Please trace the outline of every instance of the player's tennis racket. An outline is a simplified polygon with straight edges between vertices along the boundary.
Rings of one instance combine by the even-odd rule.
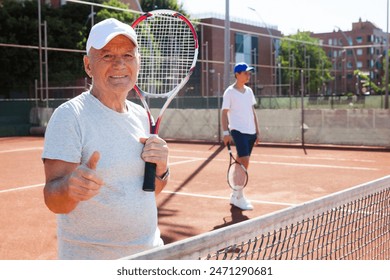
[[[173,99],[179,91],[187,82],[194,69],[196,63],[198,52],[198,43],[196,31],[189,20],[181,14],[177,12],[169,10],[157,10],[146,13],[135,20],[132,26],[137,34],[137,39],[141,56],[141,64],[137,83],[134,89],[140,98],[143,105],[147,111],[150,123],[150,134],[158,134],[159,128],[163,113]],[[143,185],[143,191],[155,191],[155,181],[156,165],[152,163],[146,162],[145,171],[145,177]],[[147,102],[146,98],[165,98],[166,100],[160,111],[156,121],[154,119]]]
[[[227,181],[231,189],[236,190],[242,190],[247,185],[248,179],[248,174],[246,168],[234,158],[229,143],[227,143],[227,147],[230,157],[230,161],[228,170],[227,175]]]

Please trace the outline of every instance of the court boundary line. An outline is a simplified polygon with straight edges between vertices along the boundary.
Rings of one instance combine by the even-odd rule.
[[[199,194],[180,192],[176,192],[167,190],[163,190],[162,193],[173,194],[173,195],[188,196],[193,197],[208,198],[215,199],[228,200],[231,198],[229,197],[220,196],[208,195]],[[278,202],[274,202],[259,200],[250,200],[252,203],[261,204],[277,205],[288,206],[294,206],[298,204],[288,203]]]
[[[375,171],[380,170],[377,168],[361,167],[345,166],[335,165],[313,164],[293,163],[283,162],[261,161],[252,160],[251,163],[258,164],[278,165],[293,166],[299,167],[320,168],[342,169],[353,170]],[[197,157],[175,156],[171,156],[169,157],[173,159],[175,158],[182,159],[186,158],[189,159],[185,161],[181,161],[170,163],[170,165],[176,165],[193,162],[204,160],[202,161],[210,161],[208,158],[204,157],[205,158]],[[211,160],[218,161],[224,161],[228,162],[228,159],[213,159]]]
[[[28,189],[39,187],[43,187],[45,184],[43,183],[39,183],[41,184],[27,185],[29,186],[15,187],[4,190],[0,190],[0,194],[2,193],[6,193],[10,192],[23,190]]]
[[[213,199],[229,200],[230,198],[231,197],[217,196],[200,194],[181,192],[176,192],[167,190],[163,190],[162,193],[164,193],[174,195],[184,196],[195,197]],[[0,194],[2,193],[6,193],[23,190],[35,188],[40,187],[42,187],[46,184],[42,183],[41,184],[37,184],[19,187],[9,189],[5,190],[0,190]],[[297,205],[292,203],[274,202],[260,200],[251,200],[252,203],[261,204],[275,205],[290,206],[294,206]]]
[[[35,150],[43,150],[43,147],[32,147],[28,148],[21,148],[17,149],[3,150],[0,151],[0,154],[10,153],[17,152],[34,151]]]

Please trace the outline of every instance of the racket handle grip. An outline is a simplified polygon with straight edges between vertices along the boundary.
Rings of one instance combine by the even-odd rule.
[[[149,162],[145,162],[145,171],[143,187],[143,191],[152,192],[156,191],[155,190],[155,182],[156,168],[156,164],[154,163]]]

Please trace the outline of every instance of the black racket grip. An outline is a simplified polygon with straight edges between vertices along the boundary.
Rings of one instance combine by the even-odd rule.
[[[156,168],[156,164],[154,163],[149,162],[145,162],[145,171],[143,187],[143,191],[152,192],[156,191],[155,190],[155,184]]]

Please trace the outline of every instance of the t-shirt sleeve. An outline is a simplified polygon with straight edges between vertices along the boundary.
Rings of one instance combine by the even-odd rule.
[[[74,163],[79,163],[81,160],[81,135],[79,125],[76,116],[69,106],[59,106],[54,112],[49,121],[45,134],[44,148],[42,156],[43,159],[56,159]]]
[[[231,105],[230,91],[228,90],[226,90],[223,96],[222,109],[222,110],[225,109],[230,109]]]

